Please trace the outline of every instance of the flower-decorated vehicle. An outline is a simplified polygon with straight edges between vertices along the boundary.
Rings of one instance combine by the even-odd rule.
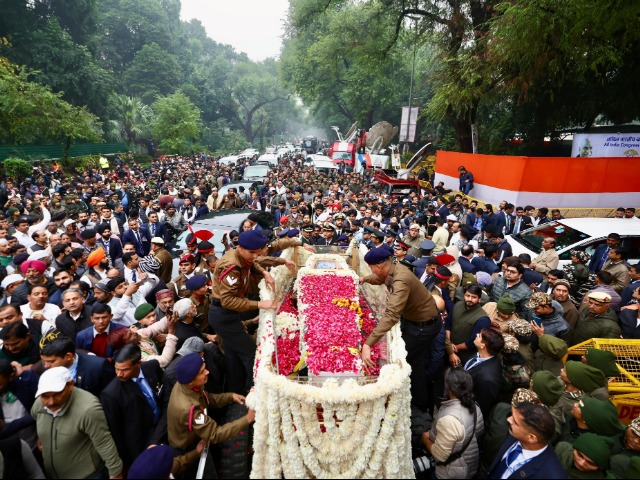
[[[353,243],[346,251],[331,247],[336,253],[310,253],[301,248],[286,249],[281,256],[304,266],[294,273],[284,266],[272,270],[277,285],[275,293],[261,283],[261,299],[275,299],[280,305],[278,309],[261,311],[254,373],[256,385],[247,398],[248,405],[256,410],[251,478],[413,478],[414,474],[411,460],[409,367],[399,325],[395,326],[371,353],[378,366],[369,372],[360,358],[360,348],[377,323],[376,319],[384,312],[387,296],[386,286],[359,285],[358,277],[369,275],[371,271],[363,260],[366,249],[361,250]]]

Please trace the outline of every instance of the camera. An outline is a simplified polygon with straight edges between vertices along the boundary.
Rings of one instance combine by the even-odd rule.
[[[421,473],[429,471],[432,467],[430,459],[428,456],[422,456],[413,459],[413,467],[417,477]]]

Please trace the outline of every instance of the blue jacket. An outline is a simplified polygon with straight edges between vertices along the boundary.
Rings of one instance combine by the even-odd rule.
[[[140,256],[144,256],[148,255],[151,247],[151,238],[150,233],[148,229],[144,227],[139,227],[138,231],[140,236],[140,243],[137,239],[132,230],[126,230],[122,236],[123,245],[125,243],[130,243],[134,244],[136,249],[136,253]]]
[[[514,472],[507,478],[514,479],[565,479],[569,478],[567,474],[555,453],[553,446],[550,443],[543,452]],[[492,464],[489,470],[489,478],[496,478],[495,473],[503,457],[511,446],[516,442],[515,438],[509,435],[504,442]]]
[[[148,230],[151,237],[159,237],[166,241],[168,241],[167,231],[165,226],[164,223],[158,222],[156,223],[155,224],[155,234],[151,234],[151,224],[148,224],[145,228]]]
[[[597,246],[593,254],[589,263],[588,267],[591,272],[598,272],[605,263],[601,261],[608,247],[606,243],[604,243]]]
[[[76,387],[88,391],[99,398],[101,392],[115,376],[115,372],[113,367],[107,359],[96,356],[78,352],[78,364],[76,374],[75,383]]]
[[[475,224],[478,217],[474,212],[473,214],[469,214],[467,217],[466,225],[474,232],[474,235],[478,233],[478,231],[475,227]],[[483,213],[482,218],[482,228],[484,229],[491,221],[489,215]]]
[[[471,262],[478,270],[488,273],[490,275],[499,271],[499,267],[491,260],[487,259],[483,257],[474,256]]]
[[[475,274],[478,270],[476,266],[470,261],[465,257],[461,256],[459,256],[458,261],[460,265],[463,272],[464,273],[470,273]]]
[[[501,212],[494,216],[493,223],[498,229],[501,233],[505,227],[505,234],[508,235],[513,228],[514,218],[511,214],[510,217],[509,229],[507,231],[506,228],[507,222],[506,217],[507,213]]]
[[[639,280],[629,284],[623,291],[620,296],[621,296],[621,302],[620,306],[626,306],[632,298],[632,295],[635,290],[640,287],[640,280]]]
[[[6,424],[0,431],[0,439],[6,438],[28,426],[35,424],[35,420],[29,413],[35,401],[35,397],[38,387],[39,375],[31,370],[25,370],[20,376],[13,379],[8,385],[7,390],[13,393],[22,404],[28,413],[23,417]],[[4,413],[0,403],[0,419],[4,421]]]
[[[93,326],[80,331],[76,337],[76,348],[80,350],[85,350],[90,352],[94,338],[93,333]],[[107,334],[111,333],[115,330],[121,328],[127,328],[123,325],[115,322],[110,322],[109,326],[107,330]],[[107,358],[111,358],[114,352],[108,345],[106,351]]]

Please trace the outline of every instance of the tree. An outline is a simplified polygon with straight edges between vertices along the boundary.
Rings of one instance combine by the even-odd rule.
[[[155,116],[151,125],[154,138],[159,141],[160,147],[172,152],[186,152],[195,142],[198,138],[201,128],[200,110],[182,93],[178,92],[174,94],[164,97],[160,97],[152,106]]]
[[[23,159],[17,158],[6,158],[3,163],[5,172],[8,178],[12,178],[19,182],[26,177],[32,173],[32,168],[31,164],[27,161]]]
[[[13,66],[6,58],[0,57],[0,140],[13,144],[24,144],[36,140],[40,141],[65,140],[66,151],[72,142],[78,140],[101,141],[101,131],[97,117],[90,113],[85,108],[75,107],[63,100],[61,94],[52,92],[49,87],[30,81],[31,72],[25,68]]]
[[[177,61],[174,56],[155,43],[145,45],[136,53],[132,62],[123,74],[122,81],[125,91],[130,95],[139,97],[147,104],[153,103],[157,96],[169,95],[175,91],[183,76]]]
[[[397,45],[389,48],[394,39],[394,17],[390,16],[381,2],[329,2],[298,0],[291,3],[289,26],[282,56],[281,74],[284,80],[320,118],[347,127],[357,120],[361,125],[370,126],[378,120],[398,121],[401,103],[406,102],[410,75],[412,43],[406,44],[404,36]],[[327,3],[333,8],[324,8]],[[406,89],[397,86],[407,85]]]
[[[138,143],[142,140],[147,139],[150,131],[150,125],[153,115],[152,109],[138,98],[119,95],[115,95],[111,103],[116,117],[108,122],[109,128],[109,136],[117,141],[121,141],[127,144],[131,150]]]

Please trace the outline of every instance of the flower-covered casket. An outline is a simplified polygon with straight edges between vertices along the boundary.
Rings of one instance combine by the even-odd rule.
[[[413,478],[410,438],[410,371],[398,324],[371,351],[377,367],[369,371],[360,359],[360,348],[384,311],[387,295],[385,286],[359,285],[358,277],[372,273],[362,259],[367,250],[353,245],[343,254],[312,254],[301,248],[284,250],[282,256],[304,266],[294,273],[283,265],[272,270],[277,285],[275,293],[261,284],[261,299],[275,299],[279,306],[274,310],[261,310],[258,334],[258,345],[254,370],[255,386],[247,399],[247,404],[256,411],[251,478]]]

